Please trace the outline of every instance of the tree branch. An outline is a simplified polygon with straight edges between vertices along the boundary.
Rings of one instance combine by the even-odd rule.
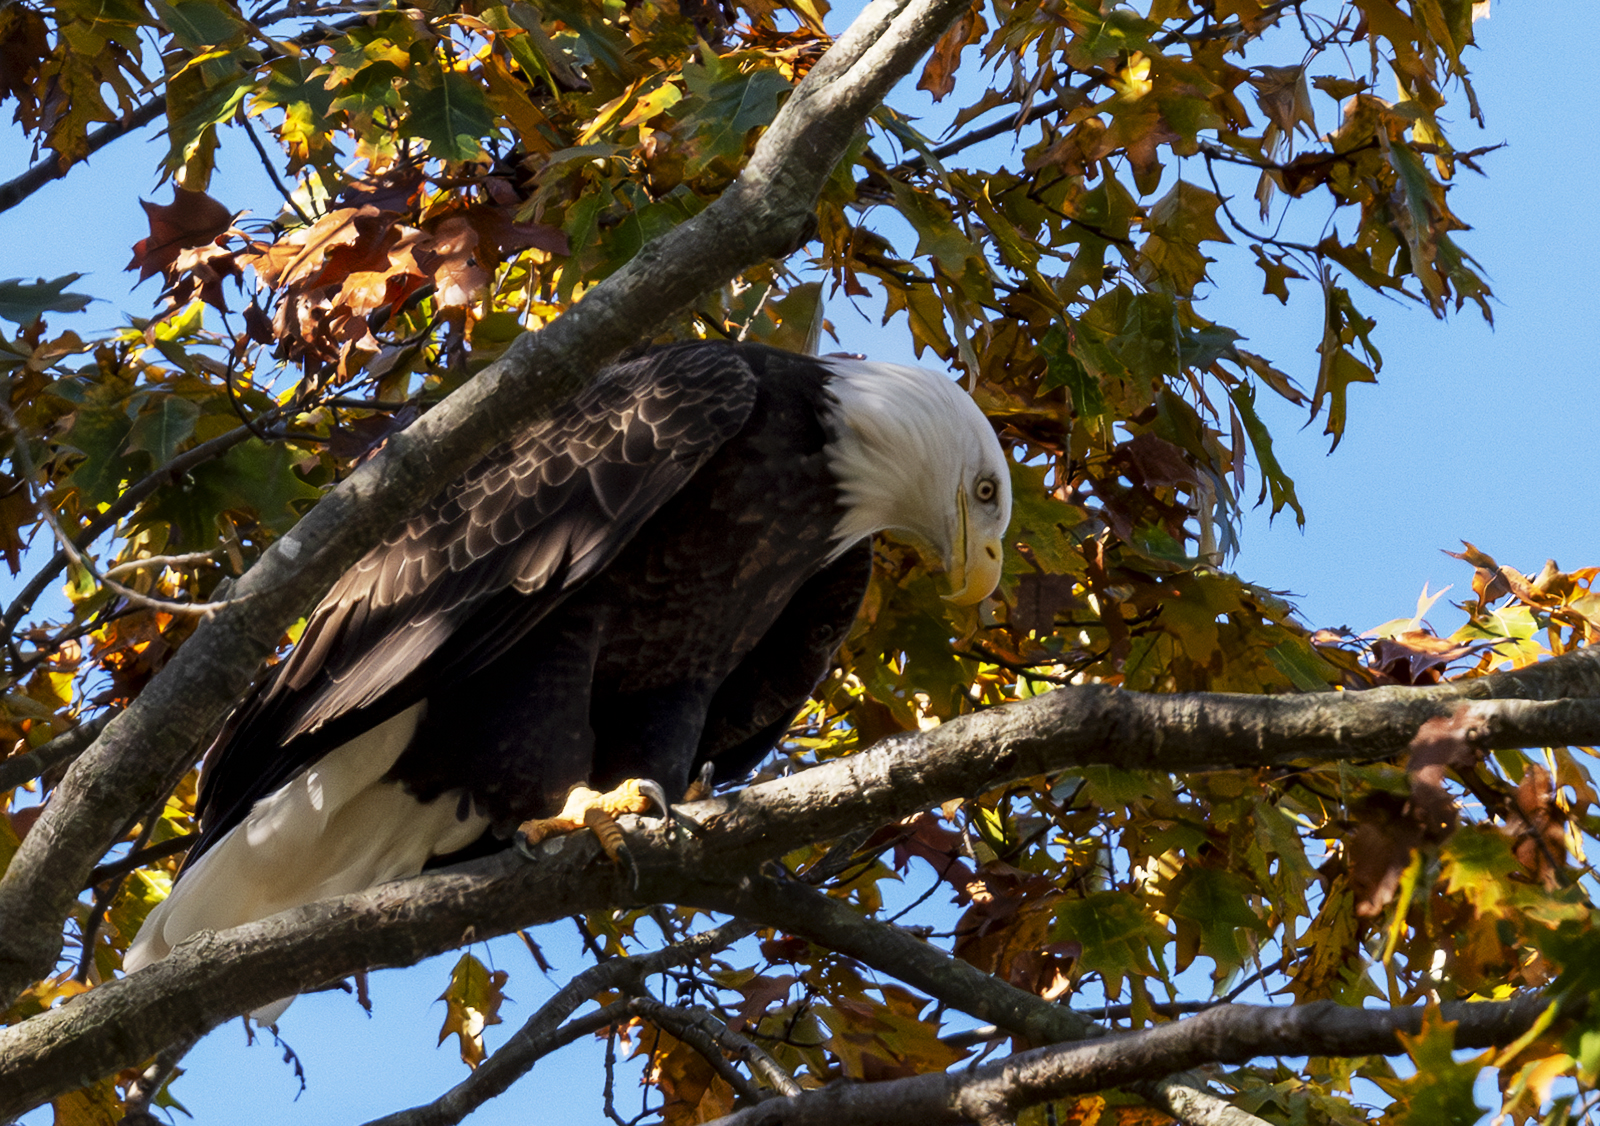
[[[371,1121],[366,1126],[453,1126],[483,1103],[505,1091],[541,1058],[560,1045],[554,1042],[569,1014],[600,992],[639,986],[649,977],[719,951],[753,933],[756,927],[740,922],[730,922],[653,953],[635,958],[621,957],[609,959],[576,976],[545,1003],[503,1046],[488,1057],[470,1076],[432,1102]]]
[[[134,810],[146,807],[187,763],[241,695],[286,629],[393,525],[498,444],[548,414],[586,385],[597,369],[661,320],[754,263],[789,253],[805,239],[822,186],[873,108],[966,6],[966,0],[874,0],[789,97],[734,184],[705,210],[642,248],[633,260],[540,331],[523,335],[494,363],[388,443],[327,496],[245,574],[232,593],[234,603],[206,620],[134,702],[71,769],[0,881],[0,1004],[49,972],[61,948],[61,926],[93,864]]]
[[[121,709],[111,709],[55,737],[35,750],[0,761],[0,791],[7,791],[73,761],[86,750]]]
[[[896,1126],[912,1120],[920,1124],[1010,1123],[1024,1107],[1155,1077],[1209,1063],[1243,1063],[1262,1056],[1330,1056],[1397,1055],[1404,1051],[1396,1033],[1417,1034],[1425,1011],[1420,1007],[1385,1010],[1353,1009],[1326,1001],[1287,1008],[1228,1005],[1190,1019],[1079,1045],[1040,1048],[968,1070],[869,1084],[838,1084],[790,1098],[774,1099],[715,1121],[715,1126]],[[1509,1001],[1460,1003],[1441,1005],[1446,1020],[1459,1021],[1454,1041],[1457,1048],[1505,1045],[1532,1026],[1549,1005],[1547,998],[1528,996]]]
[[[101,126],[85,135],[85,152],[82,157],[63,165],[59,155],[54,153],[30,167],[23,173],[0,185],[0,213],[13,208],[44,186],[66,175],[72,168],[105,146],[151,123],[167,110],[165,98],[155,97],[137,107],[125,117]]]
[[[123,118],[101,126],[86,135],[84,156],[63,165],[58,154],[54,154],[28,168],[25,172],[0,185],[0,213],[11,209],[49,183],[64,176],[74,167],[105,146],[154,121],[167,110],[167,100],[158,96],[138,106]],[[308,46],[339,32],[361,25],[367,16],[361,15],[330,25],[317,26],[290,41],[300,46]],[[282,57],[280,52],[270,47],[261,52],[261,66]]]
[[[1524,699],[1470,701],[1485,747],[1600,742],[1600,652],[1583,651],[1531,668],[1448,686],[1289,697],[1144,696],[1098,685],[1067,689],[886,741],[870,751],[693,805],[670,827],[653,820],[623,819],[639,879],[637,887],[606,860],[590,833],[547,840],[531,865],[510,853],[297,909],[220,935],[204,931],[158,964],[0,1033],[0,1117],[149,1057],[162,1047],[292,993],[313,989],[362,969],[407,965],[457,946],[581,912],[645,903],[716,905],[767,892],[752,870],[806,842],[833,839],[862,826],[881,824],[1008,781],[1096,763],[1159,769],[1308,760],[1370,759],[1403,747],[1423,722],[1460,706],[1465,693],[1531,695],[1584,692],[1595,698],[1532,702]],[[986,988],[960,1003],[980,1019],[1032,1028],[1033,1013],[1011,1012]],[[907,979],[928,989],[951,960],[905,934],[925,955],[925,976]],[[1057,1009],[1060,1020],[1087,1034],[1088,1018]],[[1037,1043],[1061,1038],[1042,1026],[1028,1035]],[[822,926],[816,917],[795,931]]]
[[[1113,1034],[1081,1014],[1009,984],[893,925],[863,917],[844,903],[789,879],[744,880],[732,887],[711,888],[704,905],[801,936],[856,959],[926,993],[942,1003],[1002,1028],[1035,1044],[1081,1041]],[[1181,1079],[1163,1076],[1130,1085],[1133,1091],[1188,1126],[1266,1126],[1259,1119]]]

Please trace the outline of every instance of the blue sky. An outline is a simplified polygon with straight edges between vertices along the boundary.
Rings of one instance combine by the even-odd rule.
[[[1303,431],[1304,414],[1268,406],[1280,458],[1297,483],[1309,522],[1303,534],[1284,516],[1269,527],[1263,511],[1247,516],[1235,569],[1254,582],[1292,592],[1309,624],[1364,628],[1410,613],[1424,584],[1467,592],[1471,569],[1440,553],[1466,539],[1523,571],[1536,571],[1549,556],[1567,568],[1600,563],[1600,444],[1600,312],[1594,277],[1600,254],[1592,209],[1600,176],[1595,138],[1600,99],[1591,51],[1600,38],[1600,6],[1589,0],[1497,3],[1470,59],[1488,127],[1480,132],[1458,109],[1451,139],[1461,148],[1504,141],[1507,147],[1483,159],[1487,180],[1463,172],[1450,203],[1474,228],[1457,240],[1481,265],[1496,293],[1493,331],[1470,309],[1444,323],[1416,307],[1358,294],[1363,311],[1378,318],[1377,340],[1386,360],[1378,386],[1352,389],[1348,436],[1331,456],[1319,422]],[[465,1074],[452,1046],[434,1049],[452,955],[412,971],[376,974],[372,1020],[342,993],[300,999],[284,1020],[284,1036],[305,1062],[310,1089],[292,1105],[297,1083],[270,1042],[247,1050],[238,1022],[219,1030],[191,1054],[176,1092],[207,1126],[261,1121],[352,1123],[433,1096]],[[147,227],[135,195],[166,201],[153,176],[163,145],[149,130],[113,146],[0,219],[0,278],[89,273],[72,288],[104,299],[84,314],[54,322],[81,331],[150,310],[156,283],[132,293],[123,266]],[[1321,309],[1304,283],[1287,309],[1260,294],[1260,276],[1247,249],[1219,248],[1205,315],[1231,324],[1308,389],[1314,381]],[[547,1061],[508,1096],[471,1117],[475,1126],[528,1121],[599,1122],[599,1051],[580,1043]],[[225,140],[213,195],[234,207],[274,213],[278,200],[244,138]],[[512,974],[503,1036],[559,985],[542,978],[519,941],[510,939],[474,949]],[[879,329],[839,301],[828,308],[845,348],[888,361],[912,359],[902,322]],[[536,934],[550,960],[567,975],[581,967],[572,927],[561,923]],[[12,128],[0,154],[0,180],[21,171],[29,156]],[[937,132],[944,113],[904,90],[894,100]],[[632,1077],[619,1080],[619,1104],[638,1109]],[[1432,620],[1444,632],[1460,620],[1442,601]],[[1319,128],[1332,128],[1331,103],[1318,98]]]

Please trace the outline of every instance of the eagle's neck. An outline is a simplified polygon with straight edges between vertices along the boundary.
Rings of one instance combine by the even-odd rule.
[[[834,533],[833,559],[864,538],[882,530],[895,529],[927,542],[938,537],[943,521],[936,502],[943,498],[950,444],[948,399],[961,394],[946,378],[921,368],[823,357],[819,362],[831,371],[827,389],[835,399],[826,419],[829,430],[828,463],[840,493],[841,511]]]

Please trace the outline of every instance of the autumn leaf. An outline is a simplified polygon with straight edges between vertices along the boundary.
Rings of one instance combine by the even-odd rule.
[[[504,1000],[503,988],[509,976],[504,970],[490,971],[475,957],[469,953],[463,955],[452,971],[449,985],[439,999],[447,1003],[447,1014],[438,1039],[440,1045],[451,1035],[457,1035],[462,1060],[471,1068],[476,1068],[486,1056],[482,1035],[487,1027],[501,1023],[498,1011]]]

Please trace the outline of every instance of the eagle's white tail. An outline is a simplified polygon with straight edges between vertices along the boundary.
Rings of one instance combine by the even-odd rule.
[[[277,791],[257,802],[243,821],[222,838],[182,877],[170,896],[150,912],[123,961],[128,974],[166,956],[178,943],[202,930],[221,931],[320,899],[353,892],[389,880],[417,874],[430,857],[454,851],[478,839],[489,820],[475,814],[459,819],[460,794],[451,792],[425,804],[383,777],[414,736],[425,706],[420,703],[329,753]],[[290,997],[253,1013],[261,1024],[273,1023],[290,1002]]]

